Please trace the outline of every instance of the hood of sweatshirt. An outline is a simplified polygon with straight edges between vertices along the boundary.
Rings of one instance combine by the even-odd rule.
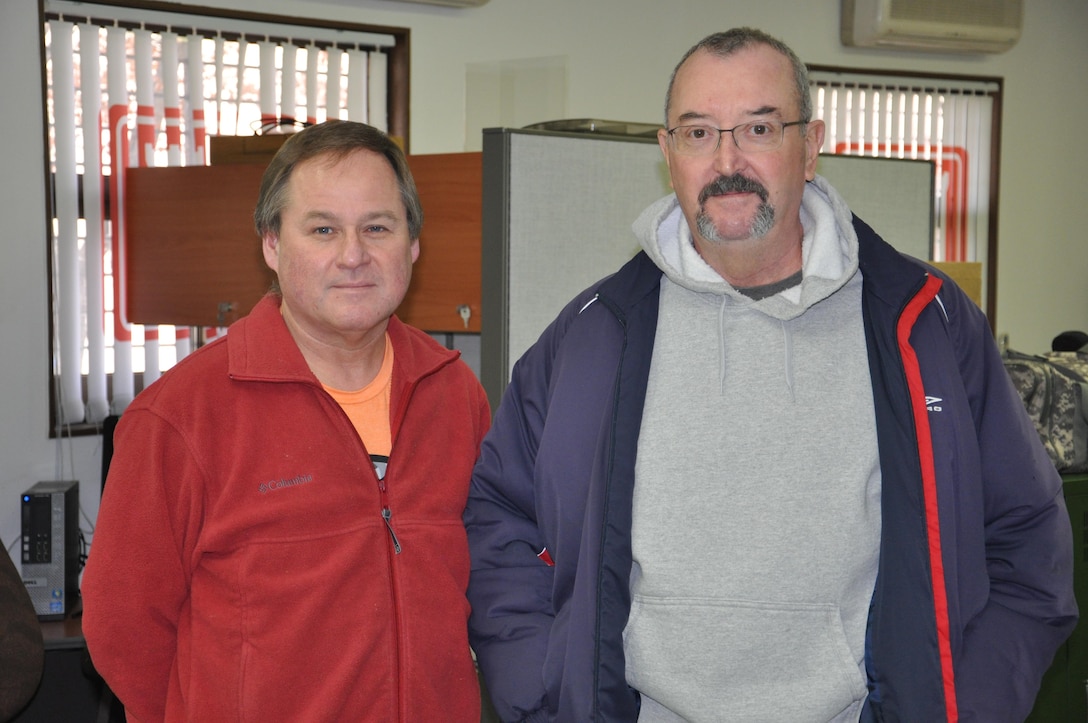
[[[675,194],[662,198],[644,210],[632,226],[644,250],[670,281],[692,291],[719,296],[721,304],[750,306],[752,310],[785,321],[795,318],[845,285],[858,270],[858,239],[852,223],[852,213],[844,200],[824,178],[818,175],[805,187],[800,212],[804,232],[802,244],[802,284],[760,300],[753,300],[739,292],[719,275],[701,256],[695,248],[692,235]]]

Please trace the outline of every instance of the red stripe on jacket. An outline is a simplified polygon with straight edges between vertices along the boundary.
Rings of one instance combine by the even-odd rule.
[[[911,406],[915,423],[923,487],[924,505],[935,612],[936,628],[947,719],[951,723],[958,721],[958,714],[950,640],[950,627],[940,528],[933,446],[925,395],[918,360],[908,338],[918,317],[936,296],[942,284],[942,280],[930,273],[922,290],[911,299],[899,319],[897,326],[898,346],[903,359]]]

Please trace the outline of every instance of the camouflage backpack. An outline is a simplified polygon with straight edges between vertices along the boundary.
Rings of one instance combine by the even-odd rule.
[[[1003,359],[1005,368],[1018,391],[1048,453],[1060,473],[1067,474],[1088,471],[1088,352],[1050,352],[1041,356],[1029,355],[1009,350],[1005,352]]]
[[[1052,351],[1044,354],[1043,357],[1057,366],[1077,377],[1082,381],[1088,381],[1088,351]]]

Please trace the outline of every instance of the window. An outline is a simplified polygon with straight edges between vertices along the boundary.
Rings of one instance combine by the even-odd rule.
[[[815,117],[825,120],[827,130],[822,152],[931,160],[936,168],[934,230],[930,261],[981,261],[986,272],[983,293],[984,308],[993,325],[996,308],[996,220],[1002,79],[961,76],[919,76],[810,66],[810,79]]]
[[[93,3],[45,0],[43,23],[48,127],[52,353],[52,422],[54,434],[93,430],[108,414],[119,414],[139,390],[195,347],[223,330],[129,324],[125,318],[125,256],[123,168],[133,166],[201,165],[209,163],[209,136],[275,133],[334,117],[363,121],[388,131],[407,147],[407,30],[376,26],[330,25],[298,19],[197,8],[115,0]]]

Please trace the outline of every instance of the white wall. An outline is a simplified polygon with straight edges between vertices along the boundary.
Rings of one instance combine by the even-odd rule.
[[[747,3],[710,0],[493,0],[481,8],[459,10],[379,0],[202,0],[192,4],[412,28],[411,151],[418,154],[465,150],[465,78],[468,65],[532,63],[537,58],[558,59],[566,72],[565,117],[659,123],[665,83],[680,54],[708,32],[740,24],[756,25],[786,40],[807,63],[1005,77],[997,305],[997,330],[1010,334],[1012,347],[1031,352],[1045,351],[1054,335],[1066,329],[1088,329],[1088,206],[1083,197],[1081,175],[1088,166],[1088,149],[1083,129],[1088,118],[1088,86],[1082,80],[1088,65],[1088,4],[1081,0],[1027,1],[1023,38],[1010,52],[991,56],[964,56],[843,49],[838,40],[839,3],[834,0],[806,3],[784,0]],[[9,547],[19,535],[17,494],[40,479],[80,478],[87,529],[97,510],[100,454],[98,437],[59,444],[48,439],[48,362],[46,269],[37,12],[34,0],[4,0],[0,7],[0,43],[7,61],[0,64],[0,127],[6,135],[0,189],[1,242],[7,263],[0,265],[0,319],[5,338],[0,357],[0,538]]]

